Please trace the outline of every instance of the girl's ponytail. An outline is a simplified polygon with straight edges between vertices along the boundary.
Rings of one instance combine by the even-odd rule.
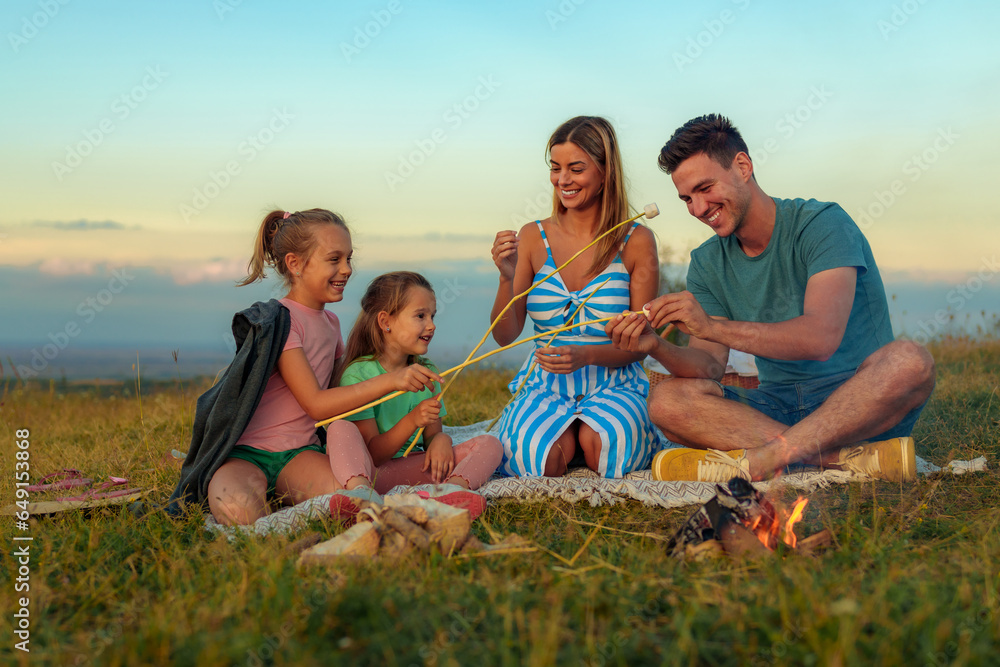
[[[276,265],[274,253],[274,240],[287,214],[282,211],[275,210],[267,214],[259,227],[250,261],[247,270],[248,275],[236,285],[241,286],[248,285],[266,277],[265,268],[269,265]]]
[[[284,280],[286,285],[291,285],[291,276],[285,264],[285,257],[291,253],[307,261],[316,246],[312,226],[327,224],[337,225],[350,232],[342,217],[337,214],[324,209],[310,209],[305,211],[289,212],[275,210],[268,213],[264,218],[258,230],[251,258],[248,264],[246,278],[237,283],[238,287],[248,285],[266,277],[265,269],[268,265],[274,267]]]

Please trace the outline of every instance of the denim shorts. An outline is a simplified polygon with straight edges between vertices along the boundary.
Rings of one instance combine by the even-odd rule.
[[[720,384],[726,398],[738,401],[755,409],[773,419],[788,426],[797,423],[809,415],[828,399],[831,394],[845,382],[856,374],[854,370],[838,374],[796,383],[784,384],[771,384],[752,389]],[[915,424],[927,401],[908,413],[900,422],[883,433],[867,439],[871,441],[877,441],[910,435]]]
[[[234,458],[244,460],[253,464],[263,472],[267,480],[267,494],[269,498],[275,495],[277,478],[283,468],[296,456],[305,451],[317,451],[326,454],[326,447],[322,444],[311,444],[300,448],[278,452],[273,452],[244,445],[236,445],[229,454],[228,458]]]

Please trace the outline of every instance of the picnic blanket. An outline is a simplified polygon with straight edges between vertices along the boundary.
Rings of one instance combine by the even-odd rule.
[[[520,478],[495,476],[478,490],[487,500],[518,499],[524,502],[541,502],[551,499],[560,499],[571,503],[588,502],[591,506],[610,505],[636,500],[650,506],[669,508],[704,503],[716,494],[714,482],[667,482],[653,480],[650,469],[630,473],[619,479],[605,479],[586,467],[572,469],[560,478]],[[292,532],[301,529],[309,520],[329,517],[329,493],[273,513],[248,526],[222,526],[208,513],[204,524],[209,531],[225,533],[232,539],[239,535],[261,535]],[[783,475],[779,479],[754,483],[759,488],[765,491],[775,484],[795,488],[805,493],[834,484],[841,484],[864,479],[852,473],[843,471],[810,469]],[[947,473],[958,475],[987,469],[986,457],[981,457],[967,461],[953,460],[941,468],[917,456],[917,474]],[[485,432],[488,421],[466,426],[444,428],[457,444]],[[396,486],[386,496],[410,491],[410,486]]]

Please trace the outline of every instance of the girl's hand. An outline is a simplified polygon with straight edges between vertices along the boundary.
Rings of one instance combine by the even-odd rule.
[[[455,464],[454,453],[450,437],[440,432],[431,441],[427,447],[424,459],[424,465],[420,471],[425,472],[430,471],[433,483],[438,484],[442,483],[449,478],[454,470]]]
[[[499,270],[502,277],[513,282],[517,261],[517,250],[519,242],[516,232],[509,230],[505,230],[497,233],[492,248],[492,257],[494,262]]]
[[[564,374],[569,374],[582,367],[588,365],[585,346],[571,345],[567,346],[543,348],[535,352],[535,358],[542,369],[551,373]]]
[[[419,391],[426,388],[432,391],[436,389],[434,383],[442,383],[442,378],[436,373],[419,364],[413,364],[392,372],[388,374],[392,381],[393,386],[395,390],[410,391]]]
[[[420,428],[424,428],[440,419],[441,401],[440,403],[439,394],[429,399],[422,401],[412,410],[410,414],[414,419],[416,426]]]

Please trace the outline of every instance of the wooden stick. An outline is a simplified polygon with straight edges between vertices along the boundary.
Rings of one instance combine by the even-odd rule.
[[[456,373],[456,378],[458,372],[468,366],[479,362],[495,354],[501,353],[518,345],[536,340],[545,336],[557,334],[587,325],[604,323],[610,321],[614,316],[610,317],[586,321],[576,324],[563,327],[536,335],[486,353],[475,358],[467,360],[461,364],[448,370],[441,374],[443,376],[447,374]],[[413,440],[403,454],[405,458],[415,445],[423,429],[422,427],[417,432]],[[439,398],[454,380],[454,377],[438,396]]]
[[[502,416],[504,411],[514,400],[523,388],[537,366],[537,359],[530,366],[521,382],[512,396],[503,407],[498,415],[486,428],[487,434]],[[569,316],[568,320],[571,321],[576,317],[586,304],[613,276],[609,276],[583,300],[573,313]],[[539,349],[545,349],[550,347],[558,334],[552,334],[548,341]]]
[[[515,302],[526,296],[535,288],[548,280],[568,265],[584,252],[593,246],[606,236],[621,227],[647,215],[645,211],[613,226],[598,236],[553,271],[540,280],[532,284],[528,289],[512,298],[493,321],[480,341],[470,353],[466,360],[467,363],[484,343],[495,327]],[[424,430],[422,426],[414,436],[413,442],[402,456],[406,457]],[[438,396],[439,398],[445,394],[457,377],[457,373],[445,386]],[[464,364],[458,369],[464,368]]]
[[[515,342],[503,347],[493,350],[473,359],[468,359],[459,365],[440,373],[442,377],[459,371],[468,366],[479,362],[491,356],[508,350],[522,344],[536,340],[545,336],[561,333],[579,327],[610,321],[611,317],[586,321],[545,332]],[[407,393],[404,389],[392,393],[353,410],[341,414],[315,424],[317,428],[358,413],[364,410]]]

